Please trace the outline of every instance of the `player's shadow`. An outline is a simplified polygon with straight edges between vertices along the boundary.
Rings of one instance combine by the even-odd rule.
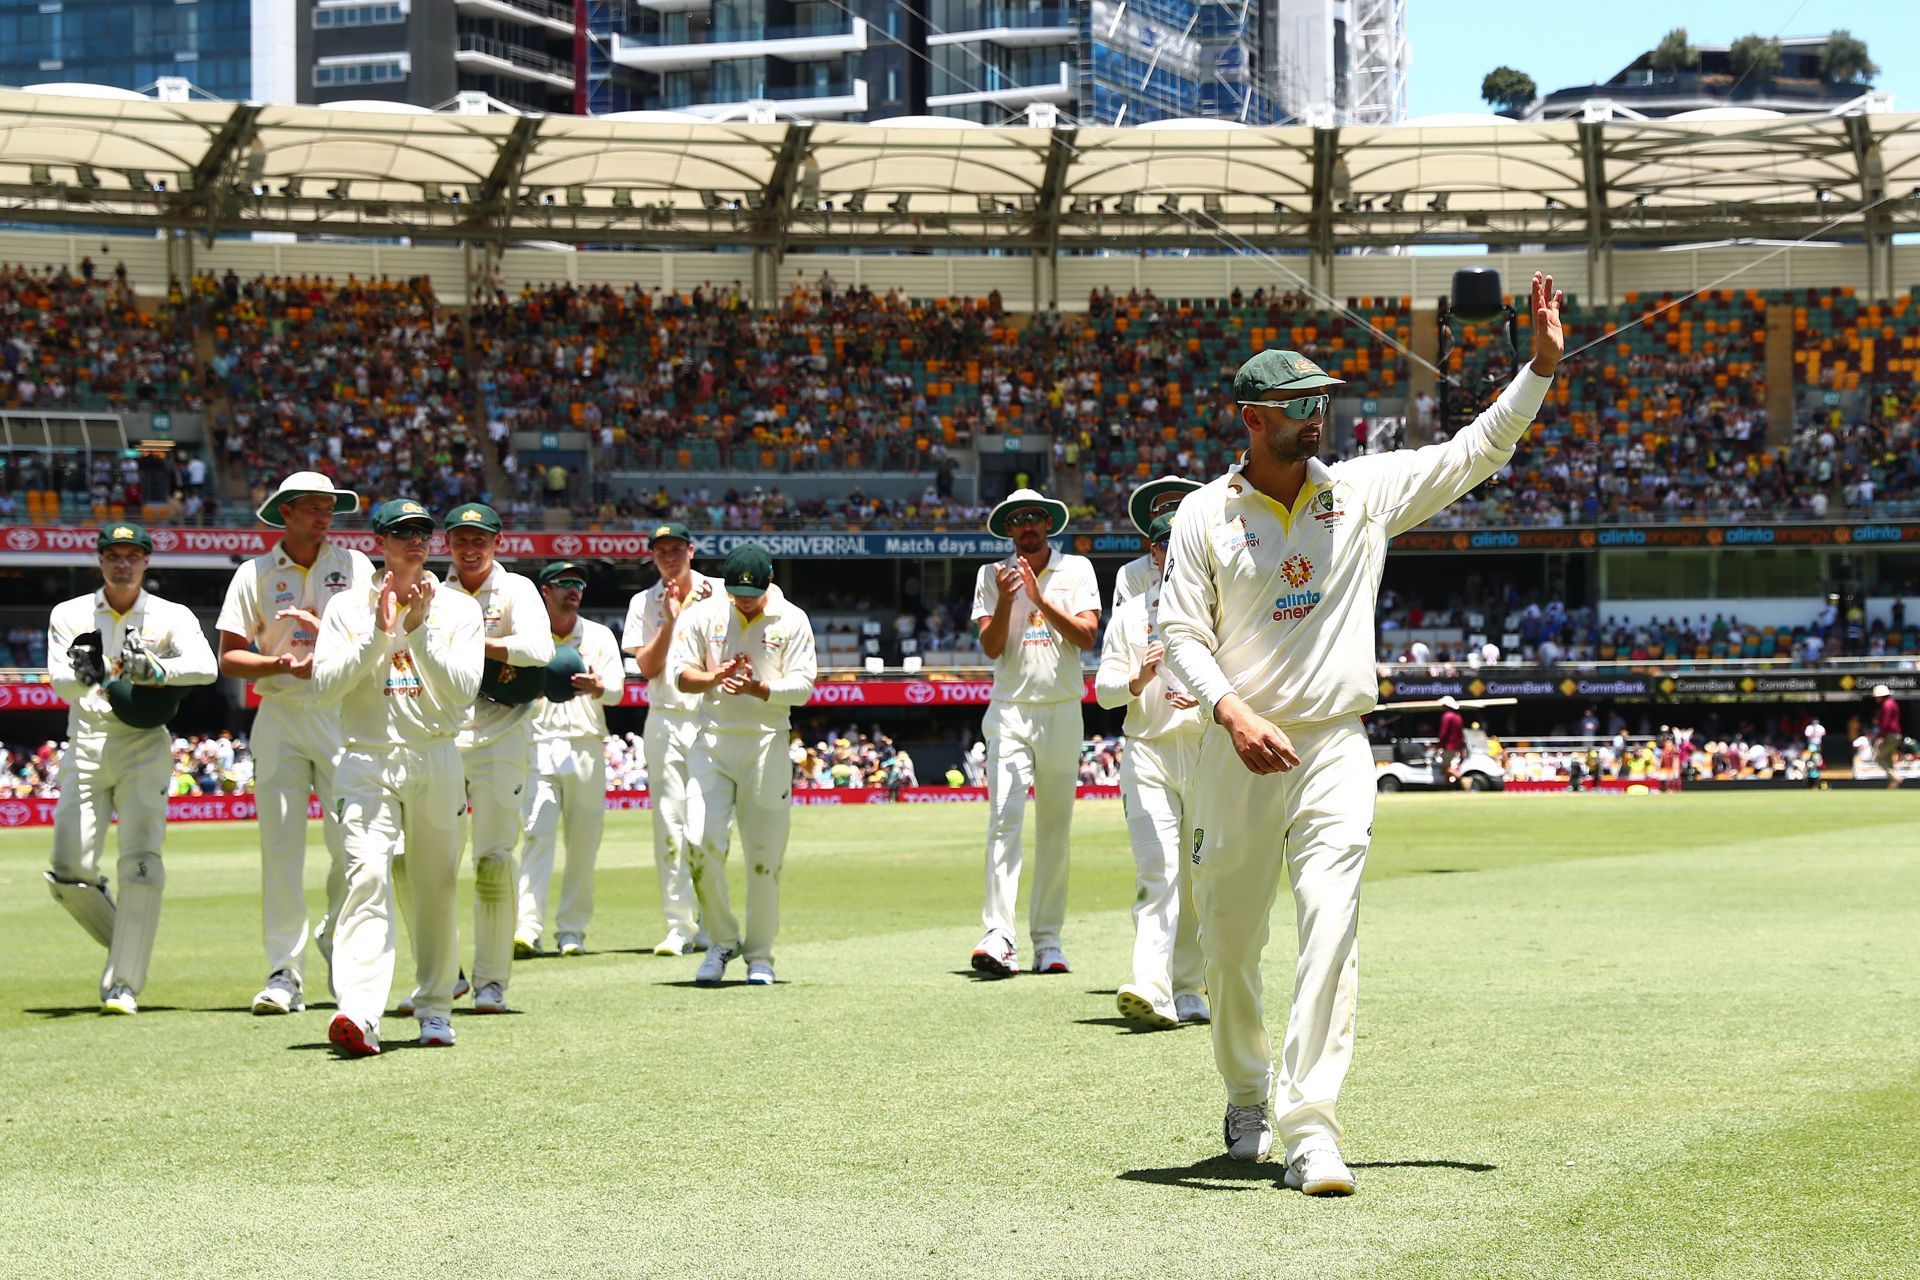
[[[1076,1020],[1076,1025],[1116,1028],[1122,1035],[1145,1034],[1181,1030],[1182,1026],[1164,1027],[1156,1027],[1122,1017],[1111,1016],[1086,1018]]]
[[[89,1005],[58,1007],[36,1007],[22,1009],[25,1014],[48,1019],[59,1019],[90,1015],[98,1017],[117,1016],[105,1014],[98,1003]],[[136,1017],[149,1014],[177,1012],[182,1011],[178,1007],[142,1004]]]
[[[1286,1165],[1277,1160],[1261,1163],[1235,1161],[1222,1153],[1187,1166],[1128,1170],[1117,1175],[1119,1180],[1210,1191],[1231,1191],[1250,1190],[1262,1185],[1284,1188]],[[1442,1170],[1479,1174],[1495,1171],[1498,1166],[1484,1163],[1447,1160],[1355,1161],[1350,1167],[1356,1170],[1381,1169],[1419,1169]]]
[[[996,983],[1010,981],[1010,977],[1001,976],[968,968],[969,969],[949,971],[952,976],[957,976],[978,983]]]

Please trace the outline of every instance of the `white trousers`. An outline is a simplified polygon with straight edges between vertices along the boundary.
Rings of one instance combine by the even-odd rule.
[[[530,739],[524,722],[489,743],[461,751],[471,823],[471,838],[475,868],[473,988],[497,982],[504,992],[510,982],[513,951],[512,943],[518,909],[513,854],[524,825],[528,786]]]
[[[145,985],[157,931],[165,874],[162,851],[166,827],[167,790],[172,767],[171,740],[164,727],[140,733],[74,738],[62,759],[58,776],[60,792],[55,811],[51,865],[55,876],[68,881],[95,883],[103,879],[99,866],[113,817],[118,814],[117,898],[108,957],[98,986],[103,999],[113,986],[125,984],[137,995]]]
[[[691,876],[705,928],[713,946],[735,948],[749,961],[772,961],[772,945],[777,932],[779,883],[790,828],[792,763],[788,752],[789,732],[784,726],[763,732],[701,731],[688,758],[688,839],[692,857]],[[747,880],[745,932],[730,903],[726,869],[730,825],[738,823]]]
[[[1152,739],[1127,738],[1121,768],[1121,787],[1129,836],[1136,865],[1135,936],[1131,982],[1165,1001],[1178,994],[1197,994],[1205,990],[1205,975],[1189,876],[1193,809],[1189,801],[1199,775],[1199,755],[1206,728],[1197,723]]]
[[[403,906],[408,917],[416,963],[415,1016],[450,1014],[459,960],[456,884],[466,824],[460,752],[450,739],[407,748],[384,748],[379,755],[352,748],[343,751],[336,766],[337,810],[345,841],[347,890],[333,948],[333,973],[339,1011],[376,1027],[391,992],[395,966],[395,916]]]
[[[1017,703],[993,701],[982,725],[988,748],[986,767],[990,811],[986,855],[986,888],[982,919],[985,930],[1015,935],[1014,919],[1022,860],[1022,837],[1028,789],[1032,787],[1037,820],[1029,925],[1033,948],[1059,945],[1066,910],[1070,828],[1084,728],[1079,703]]]
[[[326,911],[312,934],[323,958],[331,951],[331,931],[345,894],[344,842],[336,814],[334,770],[341,743],[338,706],[313,707],[266,698],[258,710],[249,739],[255,762],[255,786],[262,854],[262,918],[268,974],[288,969],[301,981],[308,935],[308,915],[304,883],[311,796],[319,796],[323,807],[322,834],[329,856]]]
[[[1275,1133],[1286,1144],[1288,1160],[1313,1147],[1337,1146],[1341,1132],[1335,1113],[1337,1095],[1351,1062],[1357,990],[1358,896],[1374,813],[1374,768],[1361,720],[1355,717],[1288,730],[1302,763],[1287,773],[1256,777],[1237,759],[1226,731],[1209,726],[1200,751],[1191,872],[1205,961],[1215,1059],[1233,1106],[1273,1102]],[[1299,949],[1293,997],[1277,1079],[1262,1010],[1261,956],[1269,935],[1271,912],[1283,870],[1290,882],[1295,902]]]
[[[644,724],[643,743],[650,804],[654,854],[662,911],[667,927],[691,939],[698,930],[687,833],[688,756],[700,731],[696,719],[651,709]]]
[[[535,767],[518,873],[518,932],[530,937],[541,937],[560,830],[564,827],[567,850],[555,934],[586,934],[594,906],[593,877],[605,822],[606,777],[603,739],[595,737],[535,742]]]

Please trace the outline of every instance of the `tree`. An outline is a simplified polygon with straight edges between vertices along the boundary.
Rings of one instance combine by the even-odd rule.
[[[1869,82],[1881,69],[1870,59],[1867,44],[1842,28],[1832,32],[1820,56],[1820,68],[1823,79],[1831,83],[1841,84]]]
[[[1687,29],[1678,26],[1666,34],[1652,52],[1649,61],[1653,70],[1675,72],[1697,68],[1701,60],[1700,53],[1689,41]]]
[[[1784,61],[1782,48],[1778,39],[1751,34],[1740,38],[1733,43],[1730,50],[1730,59],[1733,71],[1742,81],[1750,76],[1761,79],[1770,77],[1779,71]]]
[[[1533,79],[1526,73],[1502,65],[1489,72],[1482,82],[1482,99],[1509,114],[1516,114],[1534,101],[1537,96],[1537,87]]]

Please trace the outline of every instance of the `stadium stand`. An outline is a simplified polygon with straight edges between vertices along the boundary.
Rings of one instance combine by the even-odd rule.
[[[138,408],[196,408],[202,402],[187,312],[173,303],[143,310],[120,268],[111,278],[98,278],[89,259],[78,275],[62,269],[33,269],[21,264],[0,264],[0,409],[99,411]]]

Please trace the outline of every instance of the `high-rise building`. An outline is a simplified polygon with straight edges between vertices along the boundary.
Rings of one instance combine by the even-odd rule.
[[[1794,113],[1831,113],[1870,96],[1869,111],[1892,111],[1891,95],[1874,93],[1866,83],[1828,78],[1822,67],[1829,36],[1781,39],[1781,66],[1773,73],[1737,73],[1729,45],[1695,45],[1696,65],[1683,69],[1655,67],[1653,50],[1644,52],[1605,82],[1561,89],[1548,93],[1525,112],[1525,119],[1582,119],[1598,113],[1653,119],[1667,118],[1687,112],[1732,107]]]
[[[212,97],[288,103],[299,100],[294,34],[295,9],[291,0],[0,0],[0,85],[16,87],[51,82],[94,83],[145,93],[163,78],[181,78]]]
[[[779,112],[800,117],[863,120],[923,111],[926,74],[912,51],[921,47],[919,25],[908,6],[888,0],[625,0],[623,4],[601,3],[594,25],[595,61],[630,73],[627,88],[595,88],[595,111],[630,109],[681,110],[712,117],[742,114],[755,102],[772,103]]]
[[[1277,90],[1285,120],[1318,125],[1395,123],[1407,117],[1406,78],[1410,55],[1406,21],[1406,0],[1272,0]]]
[[[580,83],[576,83],[577,40],[573,0],[297,0],[301,101],[320,104],[357,99],[387,100],[425,107],[441,107],[460,93],[480,94],[518,110],[551,113],[575,112]]]
[[[1276,122],[1271,49],[1262,33],[1269,0],[1084,0],[930,0],[927,41],[935,66],[926,106],[933,112],[996,124],[1036,103],[1050,103],[1079,123],[1111,125],[1187,117],[1221,117],[1256,125]]]

